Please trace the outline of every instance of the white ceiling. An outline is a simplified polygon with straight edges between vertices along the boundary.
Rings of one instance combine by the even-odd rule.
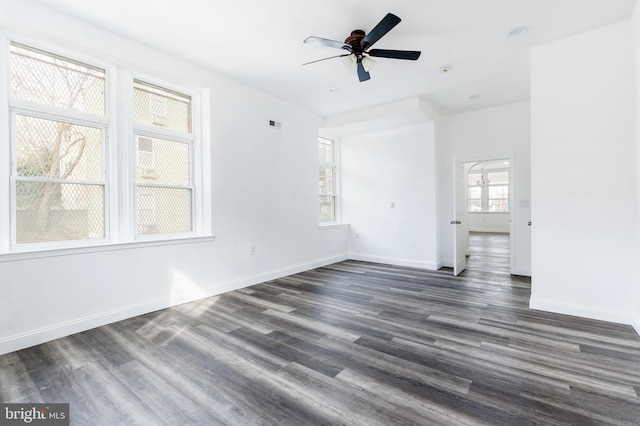
[[[418,96],[442,114],[447,114],[524,100],[529,98],[529,47],[627,19],[632,13],[636,0],[367,0],[269,0],[37,0],[41,3],[191,61],[324,116],[328,116]],[[306,62],[342,53],[339,49],[302,43],[310,35],[342,41],[355,29],[371,30],[388,11],[401,17],[403,21],[376,44],[376,48],[422,50],[422,55],[417,62],[379,58],[368,82],[359,83],[356,76],[348,74],[340,58],[302,66]],[[505,37],[511,29],[524,25],[531,27],[525,35],[517,38]],[[444,64],[451,68],[445,75],[437,72]],[[328,92],[329,87],[340,88],[337,92]],[[474,95],[483,95],[478,99],[468,99]]]

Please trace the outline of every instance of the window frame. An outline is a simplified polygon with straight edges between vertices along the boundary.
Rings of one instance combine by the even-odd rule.
[[[8,138],[8,143],[0,145],[0,158],[8,159],[0,162],[0,199],[10,201],[9,207],[0,211],[0,261],[53,255],[57,252],[88,252],[117,249],[121,247],[174,244],[214,239],[211,223],[211,165],[203,160],[210,154],[210,134],[202,129],[209,129],[209,89],[177,81],[160,74],[138,73],[135,68],[115,60],[108,62],[97,58],[108,56],[104,51],[91,52],[92,56],[68,48],[63,44],[53,44],[30,37],[3,31],[0,35],[0,67],[7,72],[0,74],[0,133]],[[15,113],[24,112],[27,116],[68,122],[70,118],[74,124],[103,129],[102,158],[102,183],[104,188],[104,237],[100,239],[88,239],[16,244],[15,199]],[[166,234],[159,234],[153,238],[137,238],[135,225],[136,219],[135,198],[135,152],[131,153],[132,149],[137,149],[133,135],[132,100],[134,74],[137,79],[188,95],[192,98],[191,113],[190,183],[192,190],[191,214],[192,228],[190,232]],[[101,116],[10,98],[10,47],[12,42],[105,70],[105,115]],[[152,137],[166,137],[165,133],[150,131],[145,133]]]
[[[340,224],[340,199],[339,192],[340,184],[339,161],[339,143],[338,138],[325,135],[319,135],[317,140],[318,156],[318,179],[320,179],[322,169],[330,169],[333,171],[332,188],[333,192],[330,194],[322,194],[319,190],[318,207],[318,222],[320,226],[330,226]],[[328,197],[326,196],[333,197],[334,203],[333,221],[321,221],[322,215],[320,210],[321,206],[320,201],[322,197]],[[322,140],[329,141],[333,144],[334,162],[328,162],[320,160],[319,152],[320,144],[324,142]]]
[[[0,83],[4,89],[2,93],[3,113],[7,116],[8,129],[2,129],[8,137],[7,151],[10,165],[6,166],[6,160],[0,168],[1,176],[8,177],[8,195],[0,194],[3,198],[9,200],[9,209],[7,217],[0,212],[0,221],[4,222],[8,221],[8,242],[0,240],[0,254],[6,253],[43,251],[77,247],[100,245],[110,242],[113,214],[110,195],[112,183],[109,178],[110,174],[108,167],[111,162],[109,144],[109,133],[113,116],[109,96],[111,81],[114,69],[112,65],[68,50],[20,37],[9,37],[2,35],[1,65],[6,72]],[[63,240],[43,242],[17,243],[17,226],[16,181],[44,181],[57,183],[99,185],[103,186],[103,237],[74,240]],[[17,115],[33,118],[60,122],[100,129],[102,134],[101,149],[101,181],[85,181],[41,178],[31,179],[17,177],[16,138],[15,128]],[[19,99],[12,98],[10,92],[11,76],[10,69],[12,44],[19,45],[86,65],[104,70],[104,115],[95,114]]]
[[[155,87],[161,89],[175,92],[190,97],[190,109],[189,114],[191,131],[187,132],[156,126],[151,124],[137,123],[132,114],[133,154],[134,162],[137,158],[138,144],[138,137],[147,137],[153,139],[161,139],[176,143],[185,143],[188,147],[189,185],[156,184],[152,183],[142,184],[137,181],[137,173],[134,173],[134,180],[133,184],[134,200],[133,228],[135,241],[141,241],[154,240],[175,237],[197,235],[196,221],[200,222],[195,208],[198,192],[194,178],[194,168],[196,151],[195,147],[197,138],[194,130],[196,126],[196,118],[198,114],[194,114],[196,99],[198,95],[185,88],[179,88],[169,84],[135,74],[131,88],[132,98],[134,89],[136,83]],[[166,188],[187,189],[191,191],[191,203],[190,207],[191,213],[191,230],[182,232],[138,234],[138,202],[137,191],[140,186],[159,188]],[[154,115],[149,104],[150,112]],[[137,171],[137,160],[135,166]]]
[[[12,165],[10,172],[10,220],[11,224],[10,249],[36,249],[54,244],[66,245],[73,245],[77,242],[94,242],[99,243],[108,239],[110,229],[109,198],[109,180],[106,172],[107,162],[107,126],[98,122],[90,122],[74,119],[68,116],[44,114],[28,110],[10,108],[10,126],[11,130],[10,143],[11,156],[10,160]],[[16,190],[18,182],[47,182],[57,184],[92,186],[99,186],[103,188],[103,236],[99,238],[89,238],[78,240],[63,240],[22,243],[17,243],[17,214],[18,210]],[[101,130],[101,151],[100,180],[89,180],[37,177],[21,177],[17,175],[16,123],[18,115],[25,117],[45,120],[62,122]]]

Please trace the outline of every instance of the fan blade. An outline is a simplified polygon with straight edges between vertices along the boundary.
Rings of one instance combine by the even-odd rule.
[[[365,70],[363,65],[361,61],[357,61],[357,72],[360,83],[366,81],[370,79],[370,73]]]
[[[306,65],[318,62],[323,61],[330,59],[341,57],[343,57],[351,55],[351,53],[347,53],[347,54],[338,55],[321,59],[312,61],[305,63],[302,64],[303,66]]]
[[[381,49],[373,49],[365,53],[373,57],[377,57],[398,59],[411,60],[416,60],[420,57],[421,53],[420,51],[393,50]]]
[[[395,15],[388,13],[361,41],[361,46],[364,50],[371,46],[375,43],[399,23],[401,19]]]
[[[303,41],[304,43],[324,46],[337,48],[341,49],[345,49],[351,51],[351,46],[343,42],[312,36],[310,36]]]

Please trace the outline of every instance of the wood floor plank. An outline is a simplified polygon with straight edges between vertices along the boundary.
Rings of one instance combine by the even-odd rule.
[[[456,278],[449,269],[435,271],[354,261],[346,261],[108,325],[0,357],[0,402],[70,402],[72,424],[329,425],[424,425],[493,425],[640,424],[640,338],[631,327],[529,309],[530,279],[509,275],[508,235],[471,235],[469,269]]]

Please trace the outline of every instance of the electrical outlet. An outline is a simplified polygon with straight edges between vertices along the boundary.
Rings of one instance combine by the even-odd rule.
[[[256,248],[255,246],[251,246],[250,249],[250,255],[256,255]]]
[[[395,208],[395,203],[394,201],[390,201],[389,203],[389,207],[391,208]]]

